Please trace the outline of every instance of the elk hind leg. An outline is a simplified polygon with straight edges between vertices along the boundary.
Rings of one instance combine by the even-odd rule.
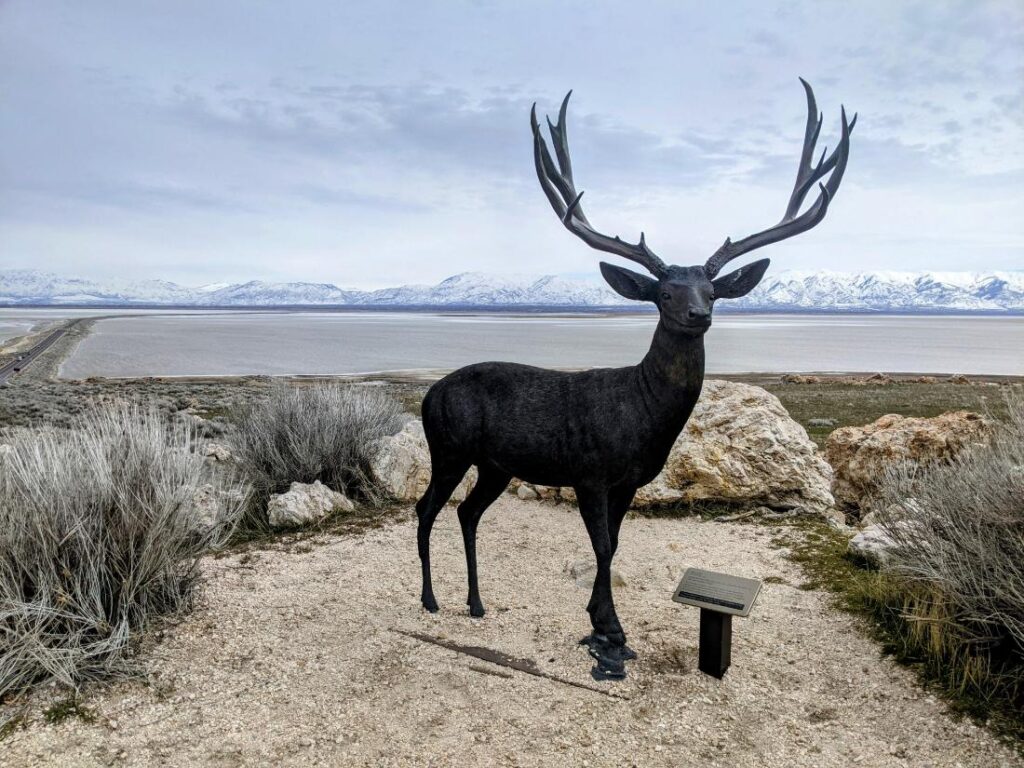
[[[422,570],[422,584],[421,601],[424,608],[431,612],[437,612],[438,606],[432,587],[429,547],[430,534],[436,517],[449,499],[470,466],[469,462],[445,465],[438,461],[434,463],[431,480],[426,491],[416,505],[418,520],[417,541]]]
[[[512,476],[496,469],[481,464],[476,485],[457,509],[462,531],[467,562],[468,592],[467,602],[471,616],[479,618],[485,616],[485,610],[479,595],[477,571],[476,546],[476,537],[477,525],[483,513],[498,497],[506,488]]]

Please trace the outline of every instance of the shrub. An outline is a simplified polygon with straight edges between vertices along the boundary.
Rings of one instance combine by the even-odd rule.
[[[255,528],[266,527],[266,506],[271,494],[286,492],[292,482],[312,483],[317,480],[335,490],[364,501],[378,502],[383,498],[370,477],[368,469],[381,438],[399,432],[405,419],[399,403],[380,391],[348,385],[324,384],[295,387],[280,384],[266,399],[243,410],[236,415],[236,428],[231,436],[232,451],[253,492],[247,524]]]
[[[1024,713],[1024,399],[1018,393],[1007,398],[1008,415],[989,444],[963,452],[947,463],[918,468],[896,467],[887,475],[877,501],[884,511],[879,523],[897,545],[883,573],[886,589],[877,591],[875,608],[890,623],[895,622],[907,651],[917,656],[946,687],[984,701],[1004,704]]]
[[[241,488],[211,476],[200,452],[194,451],[195,434],[185,424],[168,424],[155,410],[122,404],[102,408],[80,417],[69,430],[17,431],[4,436],[11,449],[0,457],[0,699],[39,680],[52,679],[73,687],[82,681],[126,670],[125,657],[138,633],[151,618],[188,608],[198,579],[198,557],[225,538],[245,498]],[[197,506],[196,491],[208,483],[214,483],[214,517]]]

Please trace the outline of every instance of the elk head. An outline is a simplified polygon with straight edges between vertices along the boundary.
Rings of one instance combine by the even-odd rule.
[[[685,267],[665,264],[646,244],[643,232],[636,244],[602,234],[592,227],[579,205],[583,194],[575,189],[566,135],[566,113],[571,90],[562,102],[557,125],[547,121],[557,160],[557,167],[551,156],[538,124],[535,103],[531,113],[536,171],[543,191],[566,228],[593,248],[620,256],[642,265],[654,278],[604,262],[599,263],[602,275],[615,291],[628,299],[650,301],[658,307],[663,323],[668,330],[692,336],[703,334],[710,326],[714,301],[744,296],[760,282],[769,264],[768,258],[753,262],[722,276],[718,274],[726,263],[760,247],[791,237],[812,228],[822,221],[843,177],[848,157],[850,134],[856,122],[856,114],[848,123],[844,107],[839,145],[826,158],[827,148],[814,165],[815,146],[823,122],[811,86],[801,78],[807,99],[808,114],[803,147],[795,184],[784,215],[777,225],[734,242],[730,238],[702,265]],[[818,198],[803,214],[799,212],[807,193],[816,182],[820,188]]]

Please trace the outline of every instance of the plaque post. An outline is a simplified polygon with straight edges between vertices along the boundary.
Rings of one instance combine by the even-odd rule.
[[[747,617],[762,587],[760,580],[719,573],[691,567],[686,570],[672,598],[676,602],[700,608],[699,637],[699,670],[718,679],[722,678],[731,665],[732,616]]]
[[[701,607],[700,612],[699,647],[699,670],[718,679],[722,678],[731,663],[732,616],[727,614]]]

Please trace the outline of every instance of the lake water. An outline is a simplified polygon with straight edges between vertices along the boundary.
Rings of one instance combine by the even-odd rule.
[[[320,311],[286,312],[156,312],[97,320],[92,332],[64,362],[60,373],[68,378],[269,374],[346,374],[450,369],[484,360],[507,360],[544,366],[573,368],[635,364],[644,356],[656,323],[655,314],[580,315],[484,313]],[[708,369],[710,373],[814,371],[954,373],[1024,375],[1024,317],[780,315],[719,315],[706,338]],[[113,313],[35,310],[0,310],[0,326],[46,317]]]
[[[39,331],[57,321],[77,317],[103,316],[112,314],[112,310],[96,310],[69,308],[27,309],[0,308],[0,342],[35,331]]]
[[[0,319],[0,343],[9,339],[26,334],[32,330],[34,323],[30,320],[4,319]]]

